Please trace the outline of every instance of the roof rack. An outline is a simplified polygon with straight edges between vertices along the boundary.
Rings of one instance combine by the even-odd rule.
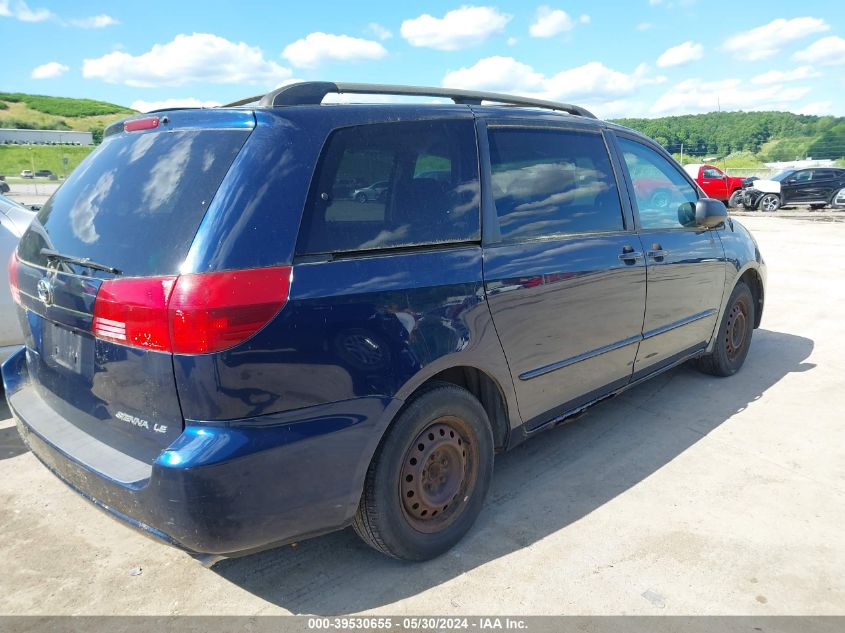
[[[347,93],[419,96],[449,98],[456,104],[479,105],[484,101],[519,106],[535,107],[565,112],[573,115],[596,119],[593,114],[580,106],[538,99],[527,98],[492,92],[470,91],[446,88],[378,84],[334,82],[300,82],[287,85],[265,94],[239,100],[220,107],[236,107],[258,102],[259,107],[271,107],[301,105],[320,105],[327,94],[340,94]]]

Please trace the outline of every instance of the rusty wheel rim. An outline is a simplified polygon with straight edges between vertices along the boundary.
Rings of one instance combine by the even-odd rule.
[[[478,472],[478,461],[474,442],[470,441],[466,424],[457,417],[445,416],[436,420],[418,435],[406,453],[400,474],[400,493],[404,515],[414,529],[426,533],[437,532],[452,524],[460,515],[476,484]]]
[[[741,300],[737,300],[733,305],[730,310],[726,324],[725,337],[726,351],[728,359],[733,362],[741,355],[747,343],[748,335],[748,307],[745,301]]]

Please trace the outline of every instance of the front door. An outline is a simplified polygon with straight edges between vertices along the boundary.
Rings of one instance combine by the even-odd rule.
[[[640,237],[645,251],[648,282],[643,334],[634,368],[634,379],[670,364],[707,345],[712,335],[724,292],[726,272],[725,257],[718,230],[699,227],[695,222],[695,203],[698,198],[697,190],[674,164],[654,148],[631,138],[620,135],[618,141],[635,193],[643,189],[637,186],[638,180],[659,181],[662,188],[668,192],[669,204],[655,206],[649,197],[636,193]]]
[[[515,126],[512,120],[505,126],[487,126],[488,145],[484,146],[484,127],[481,136],[483,155],[489,147],[489,181],[485,189],[490,195],[485,199],[484,268],[485,286],[493,319],[513,376],[520,411],[529,428],[534,428],[629,381],[642,329],[646,278],[642,249],[636,234],[625,221],[617,182],[603,135],[595,128],[538,128]]]
[[[781,188],[782,204],[805,201],[812,199],[811,188],[812,190],[811,181],[813,177],[813,169],[805,169],[796,172],[785,179],[781,184]]]

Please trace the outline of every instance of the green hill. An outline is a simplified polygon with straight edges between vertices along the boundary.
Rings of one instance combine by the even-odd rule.
[[[757,161],[793,160],[797,157],[829,158],[836,159],[845,157],[845,117],[799,115],[786,112],[713,112],[707,114],[676,116],[651,119],[626,118],[614,122],[639,131],[655,139],[674,154],[682,153],[689,158],[712,156],[723,157],[739,153],[753,157]]]
[[[23,129],[40,129],[92,131],[96,143],[101,140],[104,128],[111,123],[136,112],[123,106],[95,100],[0,92],[0,127]],[[0,145],[0,174],[14,175],[25,169],[49,169],[57,174],[66,175],[82,161],[91,151],[91,147],[36,145],[31,147],[15,145]],[[67,158],[67,167],[63,162]]]
[[[125,107],[95,100],[0,92],[0,127],[24,129],[45,129],[91,131],[95,133],[95,139],[101,136],[102,131],[108,124],[134,113],[135,111]]]

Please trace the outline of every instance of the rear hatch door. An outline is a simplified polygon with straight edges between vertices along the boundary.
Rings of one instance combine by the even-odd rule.
[[[247,111],[178,111],[147,118],[140,124],[109,129],[103,142],[76,170],[45,205],[22,238],[18,250],[18,281],[22,308],[19,312],[26,339],[28,371],[31,383],[43,401],[69,423],[115,449],[149,463],[182,432],[183,423],[169,351],[103,340],[91,334],[96,295],[105,280],[158,277],[175,278],[215,193],[254,126],[254,115]]]

